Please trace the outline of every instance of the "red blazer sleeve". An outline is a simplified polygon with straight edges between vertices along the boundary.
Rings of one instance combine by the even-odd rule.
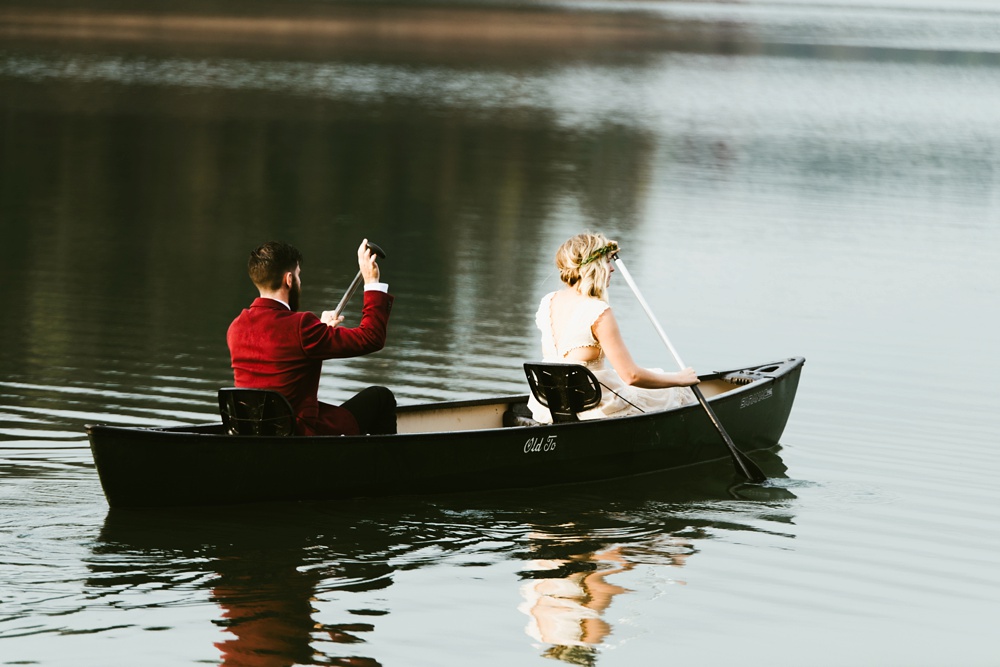
[[[304,313],[300,325],[300,333],[302,349],[307,358],[318,359],[347,358],[372,353],[381,349],[385,346],[388,318],[394,298],[389,294],[376,290],[364,291],[364,302],[360,325],[354,328],[332,327],[325,324],[313,313]]]

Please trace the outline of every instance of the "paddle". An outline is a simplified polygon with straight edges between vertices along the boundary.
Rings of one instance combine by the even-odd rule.
[[[357,289],[363,283],[363,276],[360,270],[359,271],[337,306],[334,312],[334,321],[339,316],[344,308],[350,300]],[[384,259],[387,255],[379,246],[369,241],[366,246],[379,258]]]
[[[737,470],[750,480],[758,483],[766,481],[767,477],[756,464],[738,449],[711,408],[698,386],[694,385],[690,387],[727,446],[729,450]],[[682,370],[686,367],[652,312],[616,251],[611,255],[621,273],[676,362]]]

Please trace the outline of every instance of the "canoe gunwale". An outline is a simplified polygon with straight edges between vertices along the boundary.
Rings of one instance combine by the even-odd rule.
[[[467,437],[471,434],[514,429],[558,429],[607,421],[656,419],[670,413],[700,410],[699,404],[689,404],[660,411],[609,418],[605,420],[592,420],[554,424],[542,423],[529,425],[507,426],[491,429],[470,429],[382,435],[366,435],[274,436],[246,435],[234,436],[221,432],[222,421],[198,424],[162,427],[145,427],[111,426],[100,424],[86,424],[85,429],[89,437],[104,432],[150,433],[215,439],[266,440],[325,442],[335,442],[342,445],[365,442],[455,436]],[[724,403],[761,388],[764,383],[772,382],[803,364],[804,358],[792,357],[781,361],[723,371],[714,371],[698,377],[703,382],[722,379],[730,375],[748,373],[747,377],[753,377],[752,381],[734,386],[731,390],[706,398],[712,404]],[[437,410],[451,410],[500,404],[507,404],[508,408],[528,402],[528,394],[514,395],[406,405],[397,407],[397,414]],[[758,370],[776,367],[774,371],[766,372]]]

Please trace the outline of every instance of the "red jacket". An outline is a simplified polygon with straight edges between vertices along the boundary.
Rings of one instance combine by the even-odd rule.
[[[287,398],[296,414],[299,435],[353,435],[359,433],[358,425],[352,414],[344,408],[318,402],[318,387],[323,360],[358,356],[381,350],[385,344],[387,323],[393,300],[392,296],[376,290],[364,291],[364,303],[360,325],[355,328],[329,327],[311,312],[292,312],[283,304],[270,298],[258,298],[233,321],[228,330],[227,340],[231,355],[236,387],[276,390]]]

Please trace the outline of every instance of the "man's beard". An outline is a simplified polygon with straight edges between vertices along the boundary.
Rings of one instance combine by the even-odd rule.
[[[301,289],[301,285],[298,281],[294,281],[290,289],[288,297],[289,299],[289,307],[292,312],[297,312],[299,308]]]

